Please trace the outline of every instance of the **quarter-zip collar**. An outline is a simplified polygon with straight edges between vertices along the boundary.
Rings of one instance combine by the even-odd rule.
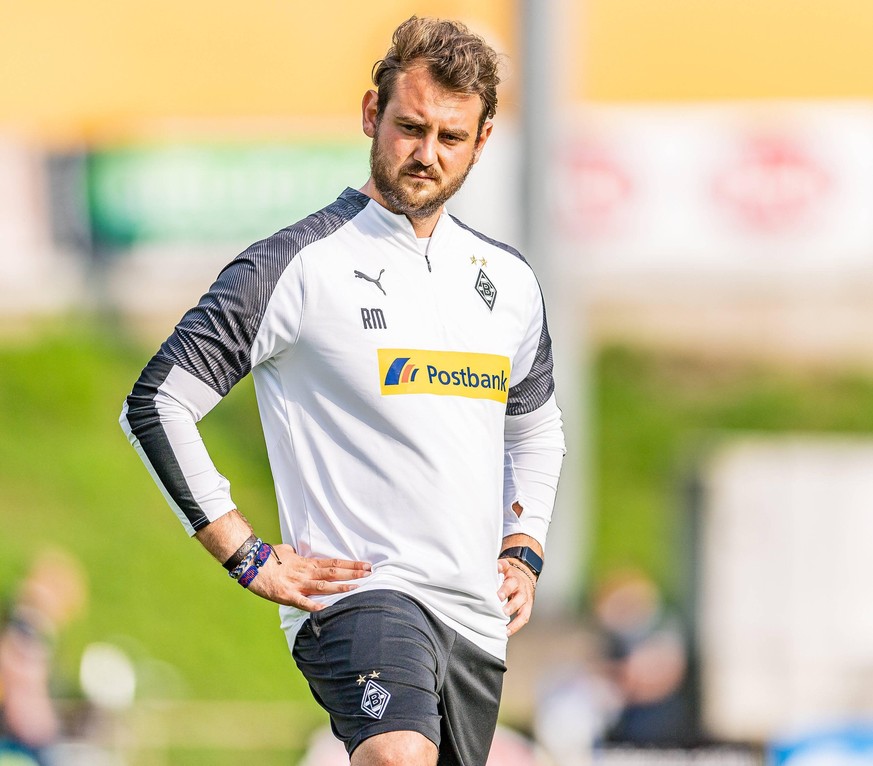
[[[365,218],[367,228],[371,227],[375,233],[402,248],[413,252],[421,258],[421,252],[413,226],[406,215],[393,213],[376,201],[361,192],[348,188],[340,196],[358,205],[366,199],[366,205],[360,214]],[[439,242],[446,237],[453,224],[449,215],[444,207],[442,212],[431,235],[426,257],[433,263],[433,255],[439,247]]]

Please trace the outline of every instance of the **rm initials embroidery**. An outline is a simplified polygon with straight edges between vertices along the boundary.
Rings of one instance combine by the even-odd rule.
[[[383,311],[378,308],[365,308],[361,307],[361,313],[362,321],[364,329],[386,329],[387,325]]]
[[[391,696],[389,692],[373,680],[368,680],[364,690],[361,705],[361,709],[370,716],[376,719],[381,719],[390,700]]]

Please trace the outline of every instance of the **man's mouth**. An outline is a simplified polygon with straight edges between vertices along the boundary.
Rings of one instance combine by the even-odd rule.
[[[428,181],[437,181],[437,177],[425,170],[406,170],[405,173],[408,176],[417,180]]]

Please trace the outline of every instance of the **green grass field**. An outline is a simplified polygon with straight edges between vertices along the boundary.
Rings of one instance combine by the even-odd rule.
[[[90,577],[90,605],[86,615],[65,632],[59,651],[58,688],[62,694],[76,695],[76,663],[83,647],[90,641],[114,641],[143,667],[173,667],[175,672],[145,676],[140,695],[212,700],[299,701],[303,717],[322,720],[288,654],[274,606],[243,592],[185,532],[157,491],[116,422],[124,397],[153,350],[85,322],[0,345],[0,485],[3,489],[0,595],[7,597],[34,550],[43,545],[62,545],[81,559]],[[614,566],[632,563],[648,569],[670,594],[681,590],[682,526],[681,477],[696,446],[709,434],[726,430],[873,431],[873,380],[859,375],[787,374],[770,369],[669,358],[618,348],[600,352],[594,372],[594,545],[590,562],[579,561],[579,573],[588,583]],[[236,501],[264,536],[277,538],[275,502],[250,381],[239,385],[201,425],[217,467],[232,479]],[[172,764],[223,763],[192,751],[173,755]],[[281,753],[258,759],[262,764],[288,762]]]
[[[0,353],[0,477],[5,493],[4,539],[28,542],[27,550],[44,543],[64,546],[83,561],[90,577],[91,605],[78,639],[122,637],[134,651],[140,650],[182,668],[191,696],[231,699],[245,689],[250,698],[280,698],[290,687],[299,694],[302,685],[283,657],[284,643],[273,607],[244,593],[186,533],[165,504],[117,424],[122,401],[150,353],[112,338],[83,331],[45,336],[31,344],[13,346]],[[217,464],[235,476],[238,501],[265,535],[276,536],[277,524],[251,390],[244,384],[227,399],[219,415],[202,424]],[[26,565],[26,546],[13,546],[0,564],[4,586]]]
[[[603,350],[596,360],[594,400],[594,546],[588,572],[594,580],[616,566],[630,564],[647,569],[670,595],[683,593],[687,543],[685,491],[690,470],[714,439],[747,432],[873,433],[873,376],[854,372],[790,371],[764,366],[650,354],[621,348]]]

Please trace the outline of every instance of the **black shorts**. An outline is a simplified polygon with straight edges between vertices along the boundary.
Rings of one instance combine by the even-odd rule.
[[[444,624],[413,598],[393,590],[374,590],[350,595],[319,612],[313,612],[298,632],[293,650],[294,659],[308,682],[316,700],[329,714],[334,734],[344,742],[349,755],[367,737],[390,731],[409,730],[420,732],[439,747],[439,766],[485,766],[495,730],[505,668],[505,664]]]

